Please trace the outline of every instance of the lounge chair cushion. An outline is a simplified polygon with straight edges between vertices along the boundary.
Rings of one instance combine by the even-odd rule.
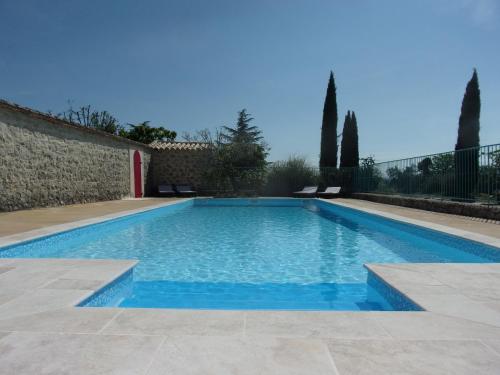
[[[293,193],[296,194],[315,194],[317,191],[318,187],[316,186],[307,186],[303,188],[303,190],[295,192]]]
[[[326,195],[339,194],[341,189],[341,187],[327,187],[324,192],[318,192],[319,195]]]

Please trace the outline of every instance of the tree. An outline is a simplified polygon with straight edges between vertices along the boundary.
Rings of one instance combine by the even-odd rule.
[[[321,134],[320,168],[337,168],[337,153],[338,149],[337,142],[337,125],[338,119],[336,95],[336,88],[333,73],[331,71],[324,104],[322,125]]]
[[[454,167],[454,158],[452,153],[445,153],[436,155],[431,158],[430,169],[431,173],[441,175],[446,175],[453,171]]]
[[[223,131],[222,135],[224,139],[230,143],[247,144],[259,144],[263,138],[261,135],[261,130],[256,126],[250,126],[250,122],[254,120],[251,115],[246,112],[246,109],[242,109],[242,110],[238,112],[238,117],[235,129],[227,126],[223,126]]]
[[[358,137],[357,120],[354,112],[348,112],[345,118],[343,130],[342,134],[341,149],[340,164],[340,168],[357,167],[359,164],[359,154]]]
[[[175,131],[171,131],[162,127],[153,127],[149,125],[150,121],[145,121],[136,125],[132,124],[127,124],[132,128],[128,131],[124,129],[120,130],[120,135],[129,139],[142,143],[149,144],[156,140],[161,141],[174,141],[177,135]]]
[[[469,200],[478,180],[479,166],[479,150],[480,110],[481,105],[480,100],[480,94],[477,71],[474,69],[473,75],[466,87],[466,90],[463,98],[459,123],[457,142],[455,146],[455,168],[456,180],[458,191],[457,193],[458,197]]]
[[[355,180],[355,184],[356,190],[363,192],[370,192],[376,190],[380,183],[382,178],[380,171],[377,167],[374,156],[368,156],[360,159],[360,166],[356,169]]]
[[[211,147],[210,148],[211,152],[205,174],[207,179],[215,190],[229,190],[233,193],[242,193],[243,190],[256,192],[262,188],[264,182],[265,170],[267,164],[266,160],[268,148],[261,135],[262,131],[256,126],[251,126],[250,122],[254,120],[244,109],[238,112],[238,118],[235,127],[223,126],[220,132],[217,132],[214,138],[208,133],[205,138],[210,140]]]
[[[473,75],[470,81],[468,82],[462,103],[459,121],[458,135],[455,150],[460,150],[479,146],[480,114],[480,109],[481,105],[480,100],[480,94],[477,71],[474,69]]]
[[[431,173],[432,163],[433,165],[432,160],[430,157],[426,157],[417,164],[417,169],[421,172],[424,177],[429,176]]]
[[[93,110],[90,105],[83,106],[76,110],[70,105],[70,108],[66,111],[56,116],[68,122],[103,131],[117,135],[122,129],[118,122],[118,120],[106,111],[101,111]]]

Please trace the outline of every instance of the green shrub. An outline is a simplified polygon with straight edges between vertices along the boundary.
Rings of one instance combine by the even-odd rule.
[[[317,185],[319,177],[317,169],[309,165],[304,157],[293,156],[285,161],[279,161],[274,163],[268,167],[267,181],[264,190],[264,194],[270,196],[290,196],[294,191],[301,190],[304,186],[311,185]]]

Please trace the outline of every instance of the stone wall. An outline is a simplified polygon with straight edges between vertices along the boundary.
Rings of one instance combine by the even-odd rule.
[[[450,201],[445,201],[434,199],[419,198],[391,195],[376,194],[370,193],[354,193],[350,195],[352,198],[366,200],[381,203],[432,211],[458,215],[474,217],[496,221],[500,221],[500,206],[488,206],[476,203],[469,203]]]
[[[151,182],[152,188],[155,192],[159,184],[167,183],[170,184],[188,184],[199,191],[203,188],[203,177],[204,167],[206,159],[207,151],[202,149],[195,150],[191,149],[165,149],[163,150],[154,150],[152,155]]]
[[[130,195],[130,149],[140,150],[143,154],[144,180],[146,184],[146,194],[150,191],[150,164],[152,150],[147,146],[105,133],[70,124],[35,111],[0,102],[0,211],[8,211],[28,208],[119,199]]]

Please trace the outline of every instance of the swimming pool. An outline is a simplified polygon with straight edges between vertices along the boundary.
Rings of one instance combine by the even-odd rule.
[[[120,280],[122,287],[109,298],[90,299],[85,305],[116,305],[128,307],[243,309],[358,310],[398,310],[381,283],[368,277],[364,263],[445,262],[462,262],[483,263],[500,261],[500,251],[492,247],[314,199],[196,199],[0,249],[0,257],[127,259],[139,259],[133,273]],[[409,303],[404,309],[419,308]]]

